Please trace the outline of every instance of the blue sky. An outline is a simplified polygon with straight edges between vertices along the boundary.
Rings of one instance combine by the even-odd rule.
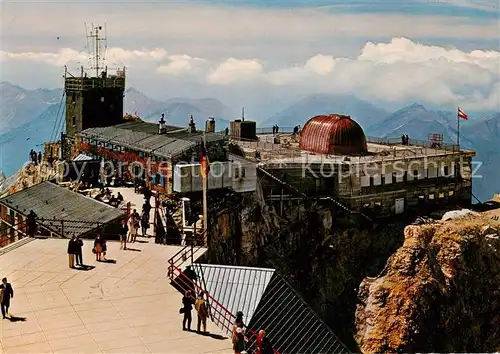
[[[239,0],[218,0],[198,1],[192,0],[188,2],[201,4],[208,3],[223,5],[270,8],[322,8],[326,10],[348,13],[377,13],[381,14],[392,13],[397,13],[418,15],[436,15],[459,16],[496,19],[499,15],[499,6],[497,1],[493,0],[478,1],[470,0],[453,0],[449,1],[435,0],[403,0],[399,1],[395,0],[348,0],[313,1],[299,0],[290,1],[262,0],[245,1]]]

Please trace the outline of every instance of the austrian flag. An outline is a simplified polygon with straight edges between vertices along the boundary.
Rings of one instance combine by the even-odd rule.
[[[468,115],[463,112],[460,108],[459,106],[458,108],[458,117],[466,120],[468,119]]]

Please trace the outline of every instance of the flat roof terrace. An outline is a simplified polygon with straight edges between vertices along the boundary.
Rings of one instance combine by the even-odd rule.
[[[274,143],[274,137],[269,135],[259,135],[259,141],[245,141],[241,140],[235,141],[243,150],[247,156],[252,157],[256,150],[260,152],[260,162],[264,165],[270,166],[277,165],[281,166],[286,165],[319,163],[346,164],[356,165],[361,164],[381,163],[402,160],[430,158],[431,157],[440,157],[462,154],[474,156],[475,152],[468,150],[463,150],[459,151],[458,147],[449,144],[441,147],[430,147],[428,142],[422,141],[415,141],[409,145],[403,145],[395,139],[369,138],[367,143],[368,155],[358,156],[332,155],[319,154],[303,151],[299,149],[298,139],[291,134],[280,134],[280,144]]]
[[[108,257],[117,263],[96,262],[92,252],[93,240],[84,240],[83,262],[92,269],[86,270],[69,269],[68,264],[67,247],[68,239],[36,239],[0,256],[0,276],[6,276],[13,287],[14,293],[10,309],[12,320],[0,320],[0,352],[13,353],[231,353],[231,340],[221,336],[217,327],[209,321],[206,328],[213,336],[198,335],[194,332],[182,331],[182,318],[178,311],[181,306],[181,294],[171,286],[166,276],[167,260],[178,251],[180,247],[159,245],[142,241],[127,245],[134,250],[119,250],[119,242],[108,241]],[[196,314],[194,309],[192,329],[196,329]]]

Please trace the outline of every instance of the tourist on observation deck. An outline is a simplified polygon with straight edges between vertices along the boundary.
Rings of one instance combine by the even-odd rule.
[[[182,303],[183,307],[182,307],[180,312],[183,313],[183,331],[191,331],[192,313],[191,315],[192,307],[195,302],[194,294],[191,290],[187,290],[182,300]]]
[[[3,319],[6,319],[6,314],[9,314],[10,301],[14,294],[13,289],[10,283],[7,282],[7,278],[5,276],[2,280],[2,284],[0,284],[0,303],[1,311]]]
[[[75,240],[75,246],[76,254],[75,252],[76,258],[76,265],[78,265],[83,266],[82,253],[83,242],[78,235]]]
[[[203,326],[203,333],[207,333],[206,328],[207,318],[209,315],[209,310],[207,301],[204,298],[204,293],[200,292],[197,299],[196,300],[195,304],[195,308],[197,312],[197,320],[198,318],[197,325],[197,332],[200,333],[201,323]]]
[[[256,354],[274,354],[274,351],[270,343],[268,337],[267,339],[265,330],[260,330],[258,334],[257,341],[257,350]]]
[[[149,214],[145,211],[142,212],[140,223],[141,223],[142,237],[146,237],[147,231],[147,230],[149,227]]]
[[[74,268],[75,266],[75,256],[77,253],[77,247],[76,238],[74,235],[69,241],[67,251],[69,259],[69,268]]]
[[[245,343],[246,339],[245,334],[245,326],[243,320],[243,313],[239,310],[236,315],[236,319],[233,327],[232,336],[233,349],[235,354],[242,354],[245,350]]]
[[[102,240],[100,235],[98,233],[94,242],[94,247],[93,251],[96,255],[96,261],[101,261],[101,257],[103,249],[102,246]]]
[[[120,249],[126,250],[127,240],[127,236],[129,229],[127,225],[127,221],[126,220],[122,220],[119,233],[120,235]]]

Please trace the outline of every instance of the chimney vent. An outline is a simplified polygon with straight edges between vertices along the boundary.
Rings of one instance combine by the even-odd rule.
[[[209,117],[209,118],[206,122],[205,132],[208,133],[214,133],[215,131],[215,118],[213,117]]]
[[[196,133],[196,125],[194,121],[193,115],[190,116],[190,121],[188,126],[188,130],[190,134]]]
[[[159,127],[158,134],[165,134],[166,130],[165,125],[164,114],[162,113],[161,115],[161,119],[159,121]]]

